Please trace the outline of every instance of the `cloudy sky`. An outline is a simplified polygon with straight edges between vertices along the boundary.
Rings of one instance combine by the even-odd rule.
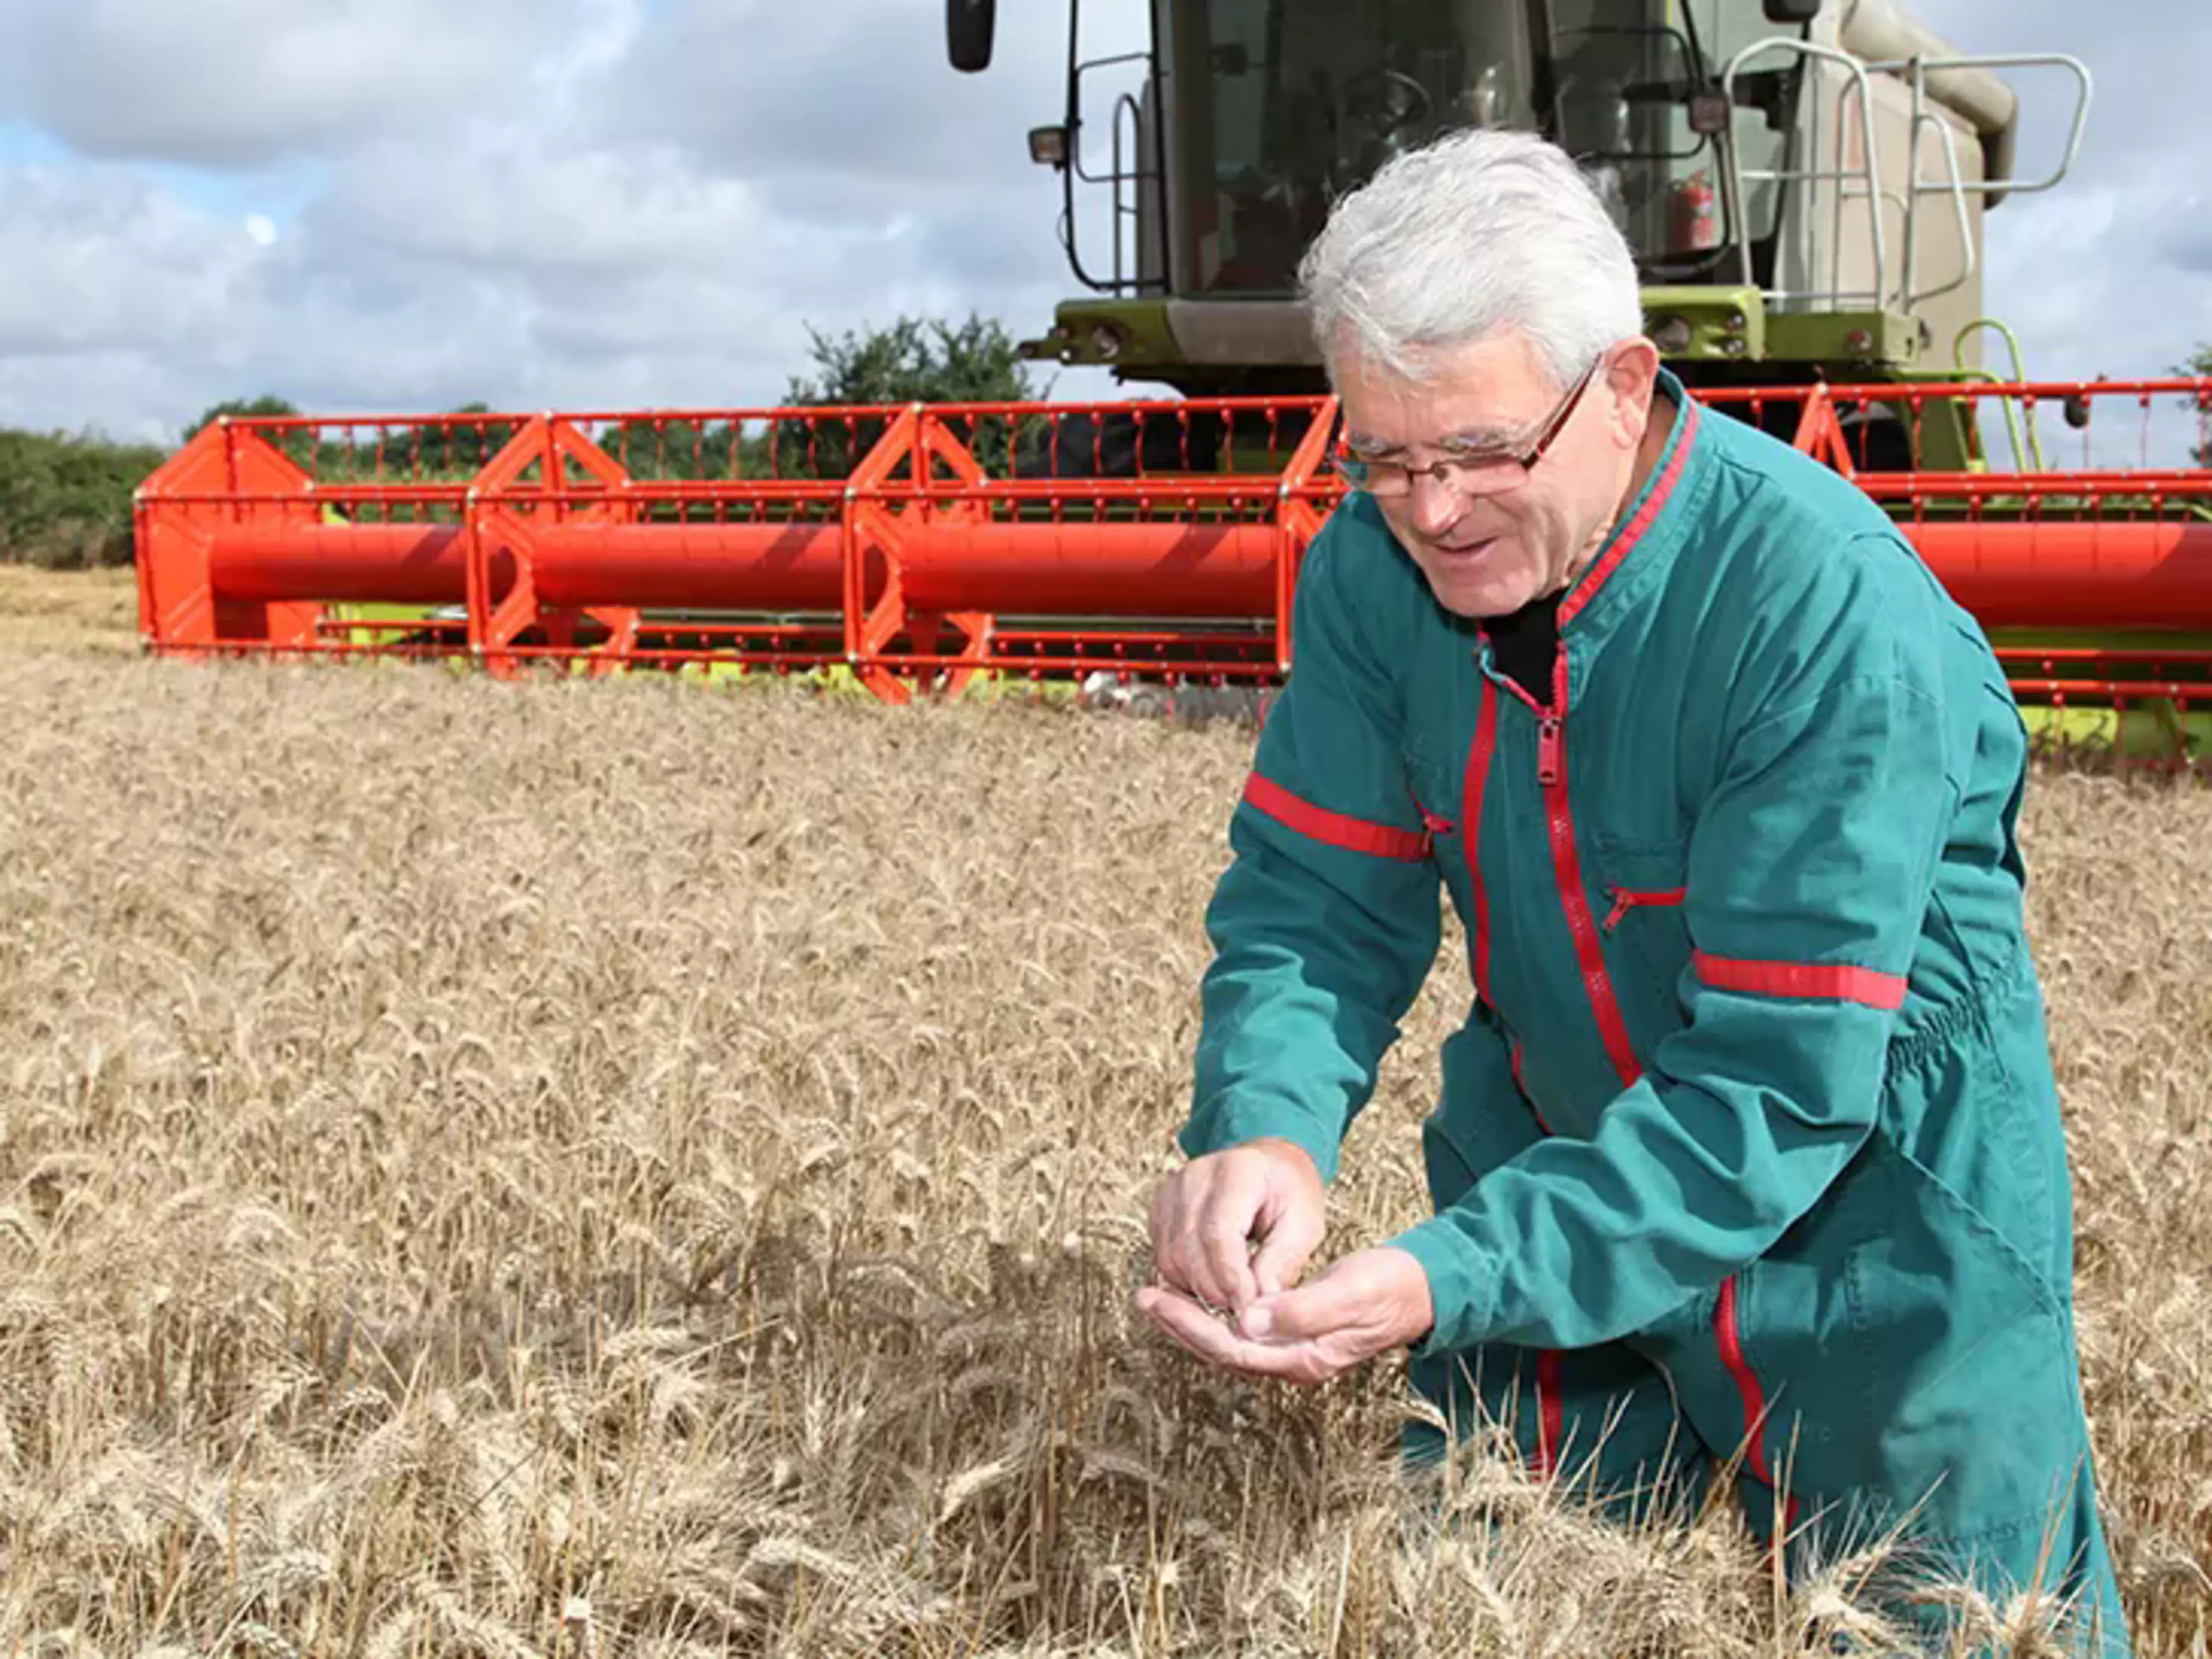
[[[1057,181],[1026,160],[1024,131],[1058,114],[1066,8],[1057,0],[1006,0],[993,70],[968,78],[945,64],[940,0],[0,0],[0,422],[161,438],[217,398],[273,391],[313,409],[424,410],[478,398],[511,408],[769,402],[807,364],[806,331],[975,310],[1033,333],[1070,285],[1054,235]],[[1991,216],[1989,303],[2020,329],[2039,374],[2151,374],[2212,336],[2212,134],[2203,117],[2200,66],[2212,59],[2212,7],[2191,0],[1919,0],[1914,9],[1966,50],[2076,53],[2099,80],[2083,158],[2060,191],[2008,204]],[[2069,99],[2057,80],[2020,76],[2029,108],[2024,169],[2053,155]],[[1090,0],[1091,45],[1109,51],[1139,38],[1139,0]],[[1060,396],[1103,388],[1103,379],[1062,374]]]

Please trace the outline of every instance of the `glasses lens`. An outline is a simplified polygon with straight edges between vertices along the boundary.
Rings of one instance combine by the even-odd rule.
[[[1455,455],[1425,469],[1414,469],[1401,462],[1363,461],[1347,453],[1338,457],[1337,466],[1348,483],[1374,497],[1394,499],[1411,495],[1416,477],[1427,476],[1448,489],[1463,495],[1492,495],[1514,488],[1527,476],[1522,458],[1507,451]]]
[[[1462,495],[1492,495],[1512,489],[1527,476],[1516,456],[1506,453],[1456,458],[1449,466],[1450,484]]]
[[[1486,455],[1450,458],[1423,471],[1395,465],[1386,470],[1392,475],[1382,488],[1370,486],[1370,493],[1401,497],[1412,494],[1416,479],[1426,476],[1449,493],[1462,496],[1491,495],[1512,488],[1525,476],[1514,457]]]
[[[1410,489],[1410,477],[1404,465],[1392,463],[1364,461],[1347,455],[1339,459],[1339,469],[1350,483],[1372,495],[1382,497],[1395,497],[1407,494]]]

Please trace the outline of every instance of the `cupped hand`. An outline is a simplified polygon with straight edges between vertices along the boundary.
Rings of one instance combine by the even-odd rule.
[[[1259,1297],[1224,1322],[1193,1297],[1168,1285],[1148,1286],[1138,1293],[1137,1304],[1166,1334],[1197,1357],[1243,1375],[1312,1384],[1325,1382],[1384,1352],[1413,1342],[1429,1332],[1434,1322],[1433,1303],[1425,1273],[1413,1256],[1392,1246],[1359,1251],[1334,1264],[1307,1286]]]

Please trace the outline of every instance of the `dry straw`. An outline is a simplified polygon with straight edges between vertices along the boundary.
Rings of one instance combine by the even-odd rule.
[[[1408,1494],[1389,1456],[1405,1402],[1392,1368],[1311,1394],[1209,1377],[1131,1328],[1144,1200],[1185,1103],[1206,902],[1251,736],[1025,708],[892,712],[785,693],[623,684],[500,686],[431,671],[315,672],[0,656],[0,1652],[576,1655],[1786,1654],[1890,1645],[1856,1596],[1874,1562],[1853,1559],[1782,1595],[1725,1509],[1615,1533],[1474,1443],[1437,1491]],[[2081,1319],[2101,1472],[2142,1652],[2203,1655],[2212,1637],[2212,957],[2202,862],[2212,798],[2187,787],[2047,772],[2028,802],[2033,908],[2077,1158]],[[1334,1195],[1335,1242],[1369,1240],[1419,1212],[1414,1126],[1465,983],[1449,945]],[[2036,1651],[2046,1609],[1957,1599],[1967,1635]]]

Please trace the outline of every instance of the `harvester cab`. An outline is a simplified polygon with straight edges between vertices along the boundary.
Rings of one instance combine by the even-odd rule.
[[[2051,188],[2071,166],[2090,100],[2089,73],[2069,56],[1966,57],[1887,0],[1378,0],[1352,15],[1334,0],[1150,0],[1150,45],[1139,53],[1085,58],[1081,0],[1070,0],[1065,115],[1030,134],[1031,155],[1062,175],[1061,240],[1085,297],[1067,301],[1028,354],[1198,396],[1310,392],[1322,385],[1315,345],[1293,295],[1297,263],[1335,201],[1396,154],[1460,126],[1540,131],[1577,157],[1638,256],[1650,334],[1686,380],[1699,385],[1789,384],[1826,375],[1866,381],[1955,374],[1978,362],[1983,215],[2008,194]],[[2065,151],[2045,177],[2014,175],[2019,97],[1996,70],[2032,65],[2063,72],[2075,93]],[[989,61],[989,0],[948,0],[948,44],[955,67],[980,70]]]

